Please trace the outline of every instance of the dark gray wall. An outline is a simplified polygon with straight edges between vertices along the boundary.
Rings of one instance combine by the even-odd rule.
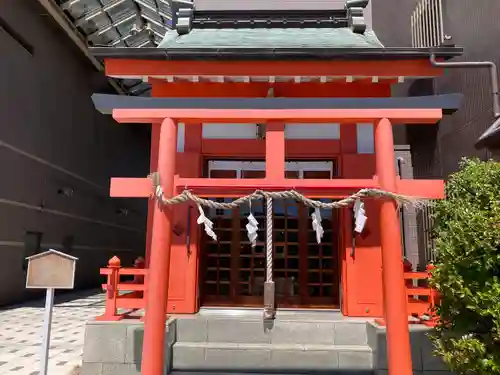
[[[33,47],[33,54],[29,53],[6,32],[0,29],[0,119],[0,250],[2,258],[0,265],[0,304],[16,302],[34,295],[25,292],[23,265],[25,231],[43,231],[42,248],[53,247],[60,248],[64,237],[74,235],[74,256],[79,258],[77,265],[77,288],[96,286],[100,281],[98,271],[112,255],[117,255],[130,265],[136,256],[144,252],[145,200],[120,200],[108,198],[110,176],[144,176],[148,173],[149,151],[148,129],[142,125],[119,125],[108,116],[100,115],[93,107],[90,97],[93,92],[110,91],[105,78],[97,72],[63,32],[35,1],[3,0],[0,9],[0,18],[26,42]],[[59,190],[66,187],[73,189],[73,195],[69,197],[58,194]],[[116,214],[119,208],[128,208],[128,216]]]
[[[419,128],[409,129],[408,139],[412,147],[415,175],[424,176],[446,177],[458,168],[458,162],[464,156],[476,156],[487,158],[493,156],[485,150],[479,151],[474,149],[474,142],[492,122],[492,111],[491,90],[487,70],[448,70],[444,77],[438,79],[429,88],[427,83],[418,83],[419,87],[412,87],[412,95],[432,93],[444,93],[461,92],[466,96],[462,109],[452,116],[446,117],[435,130]],[[456,45],[464,47],[466,55],[454,61],[465,60],[469,61],[490,60],[500,64],[500,50],[498,46],[498,35],[500,35],[500,2],[496,0],[471,1],[465,0],[447,1],[445,33],[451,35]],[[372,0],[373,20],[373,27],[382,42],[387,46],[411,46],[410,15],[416,4],[417,0]]]
[[[465,156],[477,156],[484,159],[492,157],[496,159],[500,158],[500,151],[493,154],[485,150],[475,150],[474,145],[475,141],[492,123],[492,111],[491,90],[487,70],[464,70],[447,70],[444,76],[436,80],[422,80],[411,84],[399,85],[394,91],[395,95],[424,95],[459,92],[464,93],[465,99],[462,108],[452,116],[446,116],[437,127],[419,126],[406,126],[407,140],[411,147],[414,178],[446,178],[457,169],[461,158]],[[500,65],[500,50],[498,46],[500,2],[496,0],[471,1],[465,0],[447,0],[445,32],[452,37],[454,44],[465,49],[464,56],[454,61],[493,61]],[[417,0],[372,0],[373,28],[385,46],[411,46],[411,36],[410,17]],[[432,258],[430,234],[431,223],[428,209],[418,213],[416,221],[416,229],[419,246],[419,261],[421,265]]]

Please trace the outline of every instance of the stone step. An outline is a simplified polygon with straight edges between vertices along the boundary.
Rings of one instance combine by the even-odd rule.
[[[289,344],[269,344],[261,343],[257,344],[200,342],[178,342],[173,345],[172,364],[172,370],[197,371],[253,372],[258,371],[305,373],[312,371],[369,371],[373,370],[372,349],[366,345],[311,345]]]
[[[299,320],[278,318],[269,325],[260,318],[210,316],[212,317],[198,316],[191,318],[176,318],[176,342],[208,342],[262,344],[343,345],[367,345],[367,325],[365,320],[343,320],[313,319],[309,318]]]

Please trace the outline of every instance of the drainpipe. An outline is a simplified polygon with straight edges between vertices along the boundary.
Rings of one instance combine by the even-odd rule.
[[[96,59],[90,52],[80,33],[65,14],[53,0],[37,0],[41,5],[52,17],[90,61],[95,68],[100,72],[104,72],[104,67],[101,62]],[[108,78],[109,83],[117,92],[117,93],[126,95],[125,90],[115,81]]]
[[[493,105],[493,113],[495,120],[494,122],[480,138],[476,144],[477,149],[478,148],[482,147],[483,141],[490,135],[500,130],[500,92],[497,67],[495,63],[486,61],[480,62],[450,62],[436,61],[436,54],[430,54],[430,62],[432,66],[442,68],[484,68],[488,68],[490,73],[490,81],[492,93]]]

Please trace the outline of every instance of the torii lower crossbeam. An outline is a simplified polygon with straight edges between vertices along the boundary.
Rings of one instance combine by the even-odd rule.
[[[379,179],[287,179],[279,180],[266,178],[262,179],[222,179],[200,178],[180,178],[176,176],[174,183],[177,193],[187,188],[197,195],[208,197],[219,197],[221,186],[225,191],[224,195],[228,197],[239,197],[243,194],[249,194],[258,189],[269,191],[296,190],[310,197],[341,198],[365,188],[380,189]],[[398,178],[396,193],[417,198],[428,199],[444,199],[444,182],[440,180],[404,180]],[[153,191],[152,181],[148,178],[111,178],[110,196],[117,198],[147,198],[151,196]]]

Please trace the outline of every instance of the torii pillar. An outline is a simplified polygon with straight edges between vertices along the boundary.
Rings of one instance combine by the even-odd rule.
[[[161,207],[156,203],[154,210],[148,279],[147,301],[144,330],[144,340],[142,358],[142,375],[160,375],[164,373],[164,358],[165,328],[168,294],[168,285],[170,262],[172,227],[172,207]],[[172,197],[174,193],[174,181],[177,140],[177,124],[172,118],[165,118],[161,124],[158,155],[158,169],[160,176],[160,181],[165,197]]]
[[[407,298],[404,281],[404,272],[403,268],[399,214],[396,202],[392,200],[383,200],[381,204],[380,228],[381,236],[384,313],[387,329],[387,347],[389,375],[413,375],[409,332],[407,306]],[[376,173],[380,184],[380,189],[391,192],[397,192],[398,178],[396,172],[393,133],[392,125],[389,119],[383,118],[375,124]]]

